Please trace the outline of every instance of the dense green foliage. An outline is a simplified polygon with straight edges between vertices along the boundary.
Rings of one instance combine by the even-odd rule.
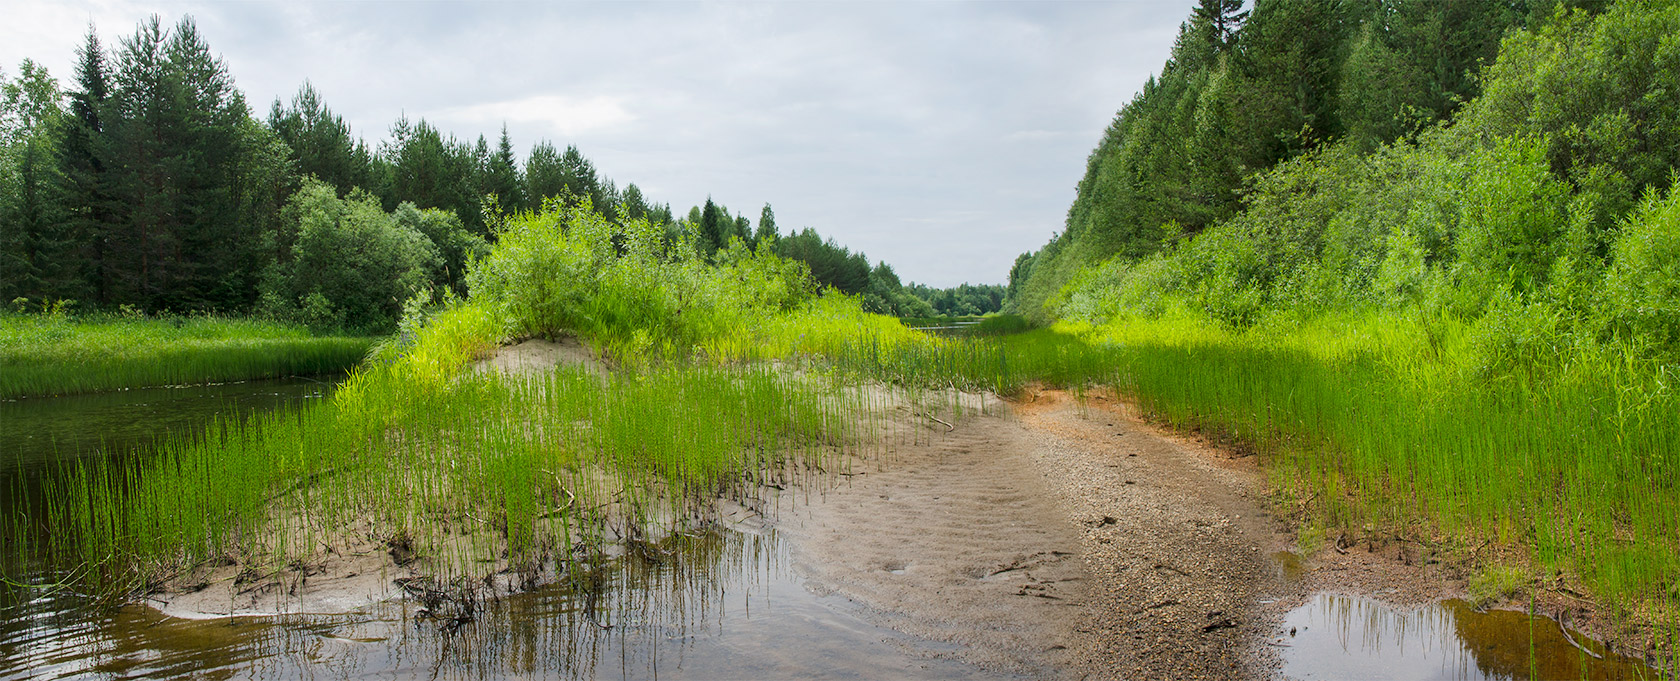
[[[368,338],[316,337],[295,326],[272,322],[209,317],[147,318],[138,315],[71,317],[63,309],[36,314],[0,313],[0,399],[32,395],[58,395],[146,386],[243,380],[300,375],[307,376],[347,370],[362,361],[373,340]]]
[[[1228,41],[1213,40],[1207,1],[1192,19],[1163,75],[1122,111],[1093,155],[1064,232],[1042,250],[1017,259],[1008,304],[1073,336],[1053,350],[1024,350],[1055,359],[1060,375],[1097,377],[1173,424],[1223,433],[1265,454],[1276,489],[1312,532],[1398,536],[1448,553],[1473,541],[1492,544],[1526,589],[1578,583],[1631,620],[1659,625],[1675,614],[1677,515],[1675,364],[1680,355],[1680,198],[1673,186],[1680,163],[1680,3],[1632,0],[1587,9],[1551,5],[1531,12],[1495,3],[1377,3],[1378,15],[1347,3],[1303,13],[1295,44],[1263,35],[1309,4],[1261,1]],[[986,386],[1007,384],[996,367],[1024,363],[983,345],[955,365]]]
[[[1493,60],[1504,32],[1527,21],[1530,14],[1517,3],[1488,0],[1445,2],[1390,0],[1368,1],[1257,2],[1245,18],[1230,2],[1206,0],[1182,28],[1170,60],[1118,114],[1091,155],[1063,231],[1041,249],[1018,260],[1010,276],[1011,309],[1042,320],[1051,315],[1041,306],[1081,269],[1117,255],[1130,261],[1146,257],[1183,236],[1197,234],[1237,213],[1244,184],[1257,173],[1338,139],[1363,150],[1392,140],[1453,113],[1461,103],[1477,94],[1476,69]]]
[[[952,316],[975,316],[999,312],[1003,307],[1007,292],[1006,286],[998,285],[971,285],[966,283],[956,287],[941,289],[932,288],[924,285],[914,284],[908,287],[909,292],[928,303],[937,314]]]
[[[869,310],[905,315],[931,313],[920,300],[904,291],[892,269],[805,230],[782,238],[768,204],[756,224],[709,199],[680,219],[632,183],[620,189],[574,146],[537,141],[521,163],[504,126],[496,142],[458,140],[424,120],[398,119],[387,142],[371,149],[306,81],[289,103],[273,102],[265,121],[254,118],[223,63],[212,54],[190,18],[167,30],[155,16],[110,51],[90,31],[68,92],[34,62],[25,61],[14,79],[0,71],[0,275],[0,300],[77,301],[83,309],[115,310],[124,304],[146,312],[258,312],[319,327],[381,332],[395,326],[402,301],[431,289],[464,294],[467,264],[497,238],[497,225],[522,214],[542,212],[549,201],[582,206],[623,227],[640,220],[655,227],[667,249],[683,243],[709,262],[741,240],[750,251],[771,243],[777,254],[806,263],[819,285],[862,297]]]
[[[1467,104],[1446,124],[1368,151],[1352,141],[1335,142],[1281,164],[1253,180],[1242,211],[1194,236],[1137,259],[1119,256],[1077,273],[1044,309],[1063,317],[1098,322],[1156,318],[1179,309],[1237,330],[1259,327],[1285,329],[1325,315],[1405,311],[1415,324],[1439,329],[1462,325],[1476,338],[1474,370],[1485,376],[1568,363],[1573,354],[1606,343],[1648,360],[1680,356],[1674,336],[1676,278],[1672,257],[1675,212],[1680,202],[1669,190],[1680,149],[1671,137],[1680,133],[1680,91],[1669,84],[1680,58],[1667,38],[1680,29],[1680,7],[1624,2],[1598,16],[1562,14],[1539,30],[1514,33],[1487,75],[1487,94]]]
[[[585,201],[513,218],[500,228],[496,248],[470,271],[467,282],[473,304],[490,306],[495,315],[513,325],[508,331],[520,336],[555,336],[574,333],[591,339],[623,362],[638,362],[657,357],[683,358],[739,336],[759,320],[799,307],[813,296],[805,266],[763,250],[752,252],[738,238],[713,256],[710,264],[685,243],[667,244],[661,227],[641,218],[615,223]]]
[[[610,538],[676,529],[713,497],[801,470],[819,470],[828,454],[876,446],[886,398],[812,372],[782,372],[765,362],[737,362],[830,352],[867,336],[875,345],[923,342],[927,338],[887,318],[865,314],[854,296],[813,294],[804,265],[734,241],[707,261],[698,248],[664,241],[662,228],[642,218],[615,223],[585,200],[508,218],[489,253],[468,265],[466,298],[409,299],[400,329],[329,400],[240,427],[219,424],[127,469],[96,460],[65,472],[47,490],[45,528],[46,550],[78,569],[74,576],[101,594],[144,588],[210,558],[233,557],[251,570],[281,570],[319,550],[365,550],[369,538],[417,553],[438,580],[483,577],[486,562],[532,575],[594,551]],[[524,377],[473,371],[473,361],[511,337],[577,334],[614,361],[611,376],[567,365]],[[322,184],[301,201],[322,222],[391,220],[363,197],[339,200]]]

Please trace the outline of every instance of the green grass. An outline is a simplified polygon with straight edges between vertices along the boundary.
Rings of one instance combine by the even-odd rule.
[[[438,579],[484,576],[486,562],[522,572],[549,568],[616,539],[655,536],[703,516],[710,500],[754,491],[759,481],[822,472],[835,454],[867,448],[877,440],[882,422],[859,416],[884,411],[879,397],[818,374],[800,376],[760,363],[664,363],[602,377],[573,367],[518,378],[464,371],[501,333],[482,306],[460,303],[433,316],[409,341],[387,343],[327,401],[238,424],[230,421],[166,443],[156,456],[119,465],[90,459],[62,472],[48,493],[45,531],[17,536],[45,536],[56,563],[75,567],[92,592],[114,595],[143,591],[194,567],[232,558],[255,575],[311,559],[322,544],[346,548],[370,540],[411,549]]]
[[[1109,387],[1176,429],[1197,430],[1262,455],[1280,512],[1326,534],[1418,541],[1431,555],[1472,572],[1544,574],[1550,585],[1586,586],[1599,601],[1627,618],[1659,626],[1676,616],[1680,599],[1680,485],[1680,375],[1673,367],[1630,361],[1616,348],[1578,349],[1521,371],[1489,372],[1469,342],[1449,324],[1433,328],[1374,317],[1328,321],[1286,332],[1260,330],[1242,335],[1183,318],[1098,327],[1067,324],[1011,336],[893,344],[858,340],[829,354],[834,366],[864,376],[925,386],[992,390],[1006,395],[1032,383],[1074,389]]]
[[[74,318],[61,315],[0,314],[0,399],[36,395],[59,395],[148,386],[202,383],[340,372],[360,362],[372,344],[372,338],[314,337],[300,327],[259,320],[212,317],[149,318],[101,317]]]

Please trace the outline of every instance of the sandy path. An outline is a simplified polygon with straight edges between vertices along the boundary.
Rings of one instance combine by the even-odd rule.
[[[901,447],[881,470],[871,469],[779,519],[779,532],[793,541],[797,566],[815,592],[840,594],[860,605],[878,623],[936,643],[923,652],[967,661],[991,672],[1046,678],[1250,678],[1270,676],[1274,667],[1263,641],[1272,628],[1258,601],[1286,588],[1268,555],[1289,542],[1260,508],[1258,477],[1240,461],[1219,460],[1212,451],[1160,434],[1106,401],[1092,400],[1084,410],[1060,392],[1042,392],[1017,402],[1007,415],[966,418],[950,433],[932,432],[932,444]]]

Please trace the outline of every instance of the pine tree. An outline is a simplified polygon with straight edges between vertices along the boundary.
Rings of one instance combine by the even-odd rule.
[[[774,243],[779,237],[778,229],[775,220],[775,216],[770,204],[766,203],[762,209],[756,232],[752,240],[756,249],[758,244],[766,242]]]
[[[17,80],[8,83],[0,72],[0,165],[0,199],[0,301],[19,297],[63,299],[78,296],[73,267],[67,260],[67,236],[61,209],[57,138],[63,125],[58,84],[44,69],[27,59],[22,62]]]
[[[113,305],[114,269],[108,261],[112,246],[111,240],[116,229],[116,202],[112,175],[107,171],[110,145],[106,123],[110,118],[111,75],[105,52],[94,29],[90,26],[83,45],[78,49],[76,72],[77,88],[69,93],[69,110],[58,160],[62,185],[61,192],[67,237],[75,252],[66,266],[78,270],[73,278],[82,281],[80,288],[90,303],[99,306]]]
[[[1191,27],[1206,27],[1200,33],[1218,53],[1227,52],[1235,41],[1236,34],[1249,13],[1241,9],[1245,0],[1201,0],[1193,10],[1191,22]]]
[[[564,194],[566,190],[566,182],[558,151],[550,142],[543,140],[534,144],[526,160],[524,176],[526,188],[525,197],[530,207],[534,210],[540,209],[544,201]]]
[[[526,208],[522,183],[507,128],[504,124],[495,150],[488,162],[485,172],[481,193],[496,195],[503,210],[509,212],[517,212]]]
[[[295,172],[302,177],[312,176],[336,187],[342,196],[357,187],[373,189],[372,155],[364,141],[353,138],[349,125],[323,103],[319,92],[306,80],[293,98],[289,107],[283,107],[279,99],[274,100],[268,119],[268,125],[290,149]]]
[[[719,209],[709,196],[700,212],[698,223],[697,247],[701,249],[702,254],[709,257],[727,243],[727,231],[731,226],[724,224],[728,219],[724,213]]]

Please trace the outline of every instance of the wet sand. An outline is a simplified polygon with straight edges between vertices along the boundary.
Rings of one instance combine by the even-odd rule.
[[[1291,540],[1262,510],[1257,476],[1246,462],[1231,463],[1162,436],[1106,400],[1092,400],[1085,409],[1061,392],[1031,392],[1000,416],[966,417],[949,434],[941,424],[925,423],[932,444],[900,447],[884,469],[867,471],[783,518],[778,529],[793,540],[797,565],[813,590],[837,593],[863,606],[881,625],[955,646],[943,653],[993,671],[1040,678],[1262,678],[1276,665],[1263,642],[1276,625],[1257,604],[1287,587],[1268,555]]]
[[[1297,557],[1290,525],[1271,514],[1258,461],[1145,422],[1113,396],[1091,395],[1082,402],[1061,391],[1029,390],[1006,405],[988,396],[994,414],[935,420],[898,402],[891,452],[853,460],[850,470],[801,488],[766,491],[758,506],[774,506],[765,528],[787,542],[804,589],[825,600],[846,599],[847,610],[906,637],[882,642],[914,657],[972,665],[975,675],[1045,678],[1279,678],[1282,621],[1289,612],[1318,593],[1364,594],[1402,607],[1464,596],[1463,580],[1410,544],[1337,541],[1313,556]],[[291,612],[342,612],[403,595],[392,580],[419,575],[412,566],[371,541],[327,553],[304,570],[255,577],[229,565],[194,574],[184,589],[151,603],[173,616],[194,617]],[[534,362],[504,353],[492,368],[511,372],[582,356],[579,348],[544,347],[527,347]],[[759,511],[720,502],[716,518],[727,523],[758,516]]]

